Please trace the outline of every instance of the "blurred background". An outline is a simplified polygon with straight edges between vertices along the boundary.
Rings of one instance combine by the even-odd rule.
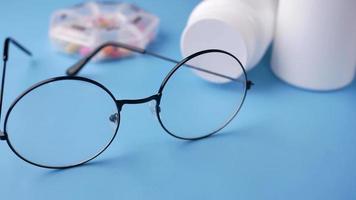
[[[235,120],[223,131],[212,137],[194,142],[177,140],[164,132],[146,104],[125,107],[117,138],[106,152],[93,161],[83,166],[66,170],[51,170],[34,167],[24,162],[15,156],[3,141],[0,145],[0,190],[3,199],[174,199],[336,199],[356,199],[356,144],[355,119],[356,85],[355,81],[343,89],[331,92],[318,92],[300,89],[285,83],[276,77],[270,67],[272,49],[269,45],[266,53],[256,65],[247,75],[256,85],[249,92],[244,106]],[[78,59],[55,52],[49,41],[48,33],[51,14],[58,9],[71,6],[82,1],[8,1],[0,0],[0,41],[9,36],[17,39],[34,53],[32,61],[14,48],[11,51],[8,69],[4,106],[4,112],[19,94],[34,83],[55,76],[64,75],[65,70]],[[81,75],[99,81],[111,90],[116,97],[122,99],[143,98],[156,92],[162,80],[173,66],[169,63],[143,56],[136,56],[114,62],[94,63],[82,70]],[[158,16],[160,20],[159,31],[156,38],[147,48],[152,51],[177,59],[181,59],[180,40],[190,13],[201,2],[197,0],[183,1],[174,0],[168,1],[158,0],[154,1],[126,0]]]

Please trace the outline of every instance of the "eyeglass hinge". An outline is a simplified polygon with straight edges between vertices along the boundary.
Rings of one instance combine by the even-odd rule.
[[[9,38],[6,38],[4,43],[3,56],[3,60],[5,63],[8,59],[9,46],[10,40]]]
[[[4,132],[0,131],[0,140],[6,140],[6,134],[5,136]]]
[[[250,90],[251,88],[254,84],[252,81],[248,80],[247,81],[247,85],[246,86],[247,90]]]

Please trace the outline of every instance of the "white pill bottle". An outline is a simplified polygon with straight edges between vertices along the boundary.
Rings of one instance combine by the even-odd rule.
[[[205,0],[195,7],[190,16],[181,37],[181,51],[183,58],[196,52],[207,49],[221,49],[231,53],[240,60],[246,70],[250,70],[257,64],[264,54],[272,40],[274,33],[275,18],[277,5],[277,0]],[[240,76],[237,71],[228,67],[222,67],[218,69],[208,69],[228,76],[236,78]],[[196,73],[200,76],[210,81],[218,83],[228,82],[229,80],[219,78],[202,73]]]
[[[356,0],[280,0],[278,10],[276,32],[273,46],[272,61],[271,63],[273,72],[281,79],[292,85],[306,89],[322,91],[327,91],[341,88],[351,83],[354,78],[356,70]]]

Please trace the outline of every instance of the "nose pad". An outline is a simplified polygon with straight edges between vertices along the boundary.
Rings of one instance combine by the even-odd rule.
[[[149,108],[152,115],[156,118],[157,118],[157,113],[156,115],[157,111],[156,107],[157,107],[156,105],[156,101],[150,101],[148,105],[149,105]]]
[[[118,113],[115,113],[111,115],[110,114],[109,119],[110,121],[116,124],[118,124],[119,117]]]
[[[119,114],[117,113],[115,113],[109,116],[109,121],[113,123],[110,123],[110,127],[111,127],[113,131],[117,130],[119,122],[120,118],[119,120]]]

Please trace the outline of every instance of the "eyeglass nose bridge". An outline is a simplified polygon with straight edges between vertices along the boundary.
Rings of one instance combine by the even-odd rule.
[[[157,93],[157,94],[144,98],[140,99],[129,99],[117,100],[115,101],[119,109],[120,112],[125,104],[140,104],[149,102],[153,100],[155,100],[158,108],[159,108],[159,105],[161,97],[161,93]]]

